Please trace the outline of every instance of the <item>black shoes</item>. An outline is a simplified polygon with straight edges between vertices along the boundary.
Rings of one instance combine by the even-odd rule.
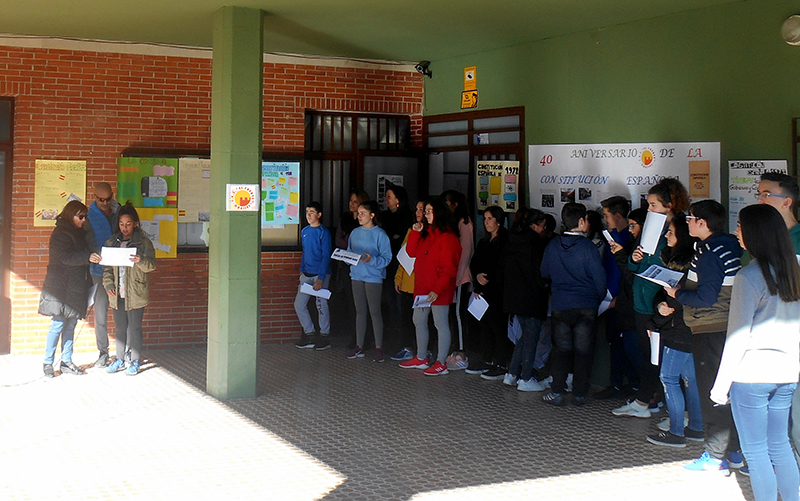
[[[313,338],[313,334],[311,335],[304,333],[302,333],[299,341],[294,345],[298,348],[303,349],[314,349],[315,345]]]
[[[103,351],[105,352],[100,352],[100,354],[98,360],[94,363],[94,367],[97,368],[104,368],[109,365],[109,356],[107,351]]]
[[[45,377],[49,378],[53,378],[54,376],[54,369],[52,364],[44,364],[43,368],[44,374]]]
[[[482,379],[489,380],[500,380],[504,378],[507,371],[506,368],[499,365],[492,365],[489,369],[480,376]]]
[[[328,335],[321,335],[317,337],[317,341],[313,344],[316,351],[321,351],[326,350],[331,348],[331,346]]]
[[[556,393],[551,391],[544,395],[542,398],[544,402],[558,407],[562,407],[567,404],[564,395],[560,393]]]
[[[613,386],[609,386],[604,389],[594,394],[593,398],[602,400],[609,399],[617,399],[621,400],[625,398],[625,395],[621,389],[617,387]]]
[[[60,366],[61,374],[82,375],[86,373],[71,361],[67,362],[62,361]]]

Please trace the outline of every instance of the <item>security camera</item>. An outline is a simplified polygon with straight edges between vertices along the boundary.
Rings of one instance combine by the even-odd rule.
[[[429,69],[430,61],[420,61],[415,67],[416,71],[424,76],[429,76],[427,77],[432,78],[432,71]]]

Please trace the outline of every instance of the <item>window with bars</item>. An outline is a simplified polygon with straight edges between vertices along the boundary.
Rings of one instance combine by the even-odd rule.
[[[326,225],[335,227],[343,211],[347,210],[347,202],[350,188],[363,187],[363,172],[358,160],[361,153],[373,151],[388,152],[408,151],[411,146],[411,121],[409,116],[338,113],[308,110],[305,116],[305,159],[301,175],[301,200],[305,203],[314,199],[322,204]]]

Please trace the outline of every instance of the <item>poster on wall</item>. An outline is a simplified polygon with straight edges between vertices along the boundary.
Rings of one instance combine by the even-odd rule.
[[[277,162],[273,161],[263,161],[262,166],[261,193],[261,228],[279,228],[288,225],[294,225],[299,224],[299,199],[300,161]]]
[[[633,208],[646,206],[647,191],[665,177],[677,178],[685,185],[692,200],[711,199],[720,200],[720,142],[699,142],[694,143],[636,143],[569,145],[530,145],[528,177],[530,204],[554,215],[559,222],[563,205],[568,202],[582,203],[589,209],[599,210],[601,201],[614,195],[620,195],[630,200]]]
[[[476,171],[477,210],[480,215],[488,206],[499,206],[506,212],[514,212],[518,209],[519,167],[519,161],[478,161]]]
[[[174,158],[121,157],[118,160],[118,200],[122,205],[129,201],[136,207],[168,207],[178,209],[178,170],[179,160]]]
[[[86,194],[86,161],[58,160],[37,160],[35,162],[34,191],[34,207],[33,211],[34,227],[51,227],[55,225],[56,218],[63,208],[69,201],[78,200],[85,202]]]
[[[384,206],[386,190],[388,185],[391,184],[398,186],[404,186],[404,180],[403,175],[389,175],[379,174],[377,177],[377,185],[376,189],[377,197],[377,201],[382,211]]]
[[[177,258],[177,241],[178,229],[177,231],[178,220],[177,209],[163,208],[136,208],[140,219],[140,227],[142,231],[152,242],[156,253],[156,258]]]
[[[202,223],[210,221],[210,172],[211,166],[210,159],[190,158],[180,158],[178,162],[178,223]]]
[[[729,172],[729,230],[732,234],[737,227],[739,211],[745,206],[757,203],[758,186],[761,175],[767,172],[776,172],[788,174],[788,165],[786,160],[740,160],[728,162]]]

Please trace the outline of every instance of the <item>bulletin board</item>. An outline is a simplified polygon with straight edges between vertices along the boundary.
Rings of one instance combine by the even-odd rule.
[[[729,172],[729,230],[732,234],[737,227],[739,211],[746,206],[757,202],[758,187],[761,175],[768,172],[774,172],[788,174],[788,162],[784,160],[733,160],[728,162]]]
[[[263,161],[262,165],[261,202],[261,228],[282,227],[289,225],[296,225],[300,223],[299,197],[300,161],[281,162],[271,161]]]
[[[57,216],[68,202],[72,200],[79,200],[85,203],[86,193],[86,161],[60,160],[42,160],[36,159],[35,163],[33,220],[34,227],[53,227]]]
[[[519,174],[520,169],[518,161],[478,161],[476,171],[477,212],[482,213],[488,206],[499,206],[506,212],[516,212],[519,206],[518,200]]]
[[[177,209],[171,208],[136,208],[140,219],[140,227],[145,235],[152,241],[156,254],[156,258],[177,258],[178,228],[178,213]]]
[[[120,203],[125,204],[128,200],[137,208],[161,207],[178,208],[178,172],[179,160],[175,158],[120,157],[118,161],[118,191],[117,198]]]
[[[211,164],[210,159],[192,158],[180,158],[178,162],[178,223],[204,223],[210,221],[210,180]]]

